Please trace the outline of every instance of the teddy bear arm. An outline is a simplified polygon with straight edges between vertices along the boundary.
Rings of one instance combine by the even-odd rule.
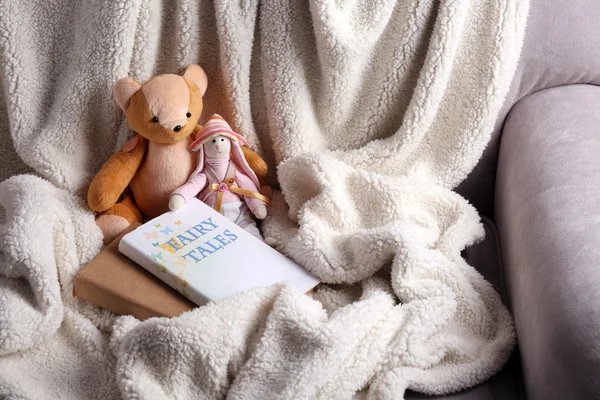
[[[93,211],[100,212],[108,210],[115,205],[135,175],[141,164],[147,149],[147,140],[139,136],[137,144],[131,151],[120,151],[116,153],[108,159],[94,178],[88,190],[88,202],[89,206]]]

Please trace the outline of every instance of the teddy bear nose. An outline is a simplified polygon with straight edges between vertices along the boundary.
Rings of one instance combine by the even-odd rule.
[[[180,125],[176,125],[173,129],[175,132],[179,132],[181,130],[181,126]]]

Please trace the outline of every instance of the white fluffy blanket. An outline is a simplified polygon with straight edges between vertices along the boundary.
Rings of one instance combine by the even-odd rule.
[[[0,180],[0,202],[4,210],[0,232],[0,397],[13,399],[202,398],[264,399],[275,398],[403,398],[406,389],[442,394],[473,386],[499,371],[514,346],[515,335],[511,317],[492,288],[461,256],[460,251],[484,235],[475,209],[451,190],[473,169],[486,144],[517,63],[528,7],[528,0],[350,0],[196,1],[106,0],[6,1],[0,2],[0,69],[3,89],[0,99]],[[90,180],[103,161],[130,135],[124,117],[110,96],[115,80],[127,75],[143,80],[159,73],[180,71],[189,62],[204,66],[210,78],[204,115],[219,111],[267,158],[282,188],[263,230],[278,248],[328,283],[312,299],[286,285],[254,290],[170,319],[139,320],[116,316],[71,297],[73,277],[101,248],[101,235],[82,199]]]

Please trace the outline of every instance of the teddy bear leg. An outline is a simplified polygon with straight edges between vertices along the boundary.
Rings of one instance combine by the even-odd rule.
[[[262,180],[260,180],[260,190],[259,188],[260,193],[270,199],[272,199],[272,196],[273,192],[271,187],[266,181]]]
[[[142,222],[142,217],[141,213],[135,205],[132,198],[127,195],[121,201],[99,215],[96,219],[96,223],[103,233],[104,238],[103,241],[105,245],[109,244],[135,221]]]

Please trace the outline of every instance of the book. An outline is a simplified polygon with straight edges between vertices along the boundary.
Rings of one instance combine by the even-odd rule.
[[[246,231],[195,197],[180,209],[168,212],[146,223],[124,236],[119,244],[119,251],[196,304],[201,305],[226,298],[236,293],[257,287],[269,286],[278,282],[289,281],[301,292],[307,293],[319,284],[318,280],[300,266]]]
[[[123,236],[141,225],[136,221],[118,237],[101,251],[94,259],[77,274],[74,280],[73,295],[119,315],[132,315],[141,320],[153,317],[175,317],[197,306],[118,251],[118,245]]]

